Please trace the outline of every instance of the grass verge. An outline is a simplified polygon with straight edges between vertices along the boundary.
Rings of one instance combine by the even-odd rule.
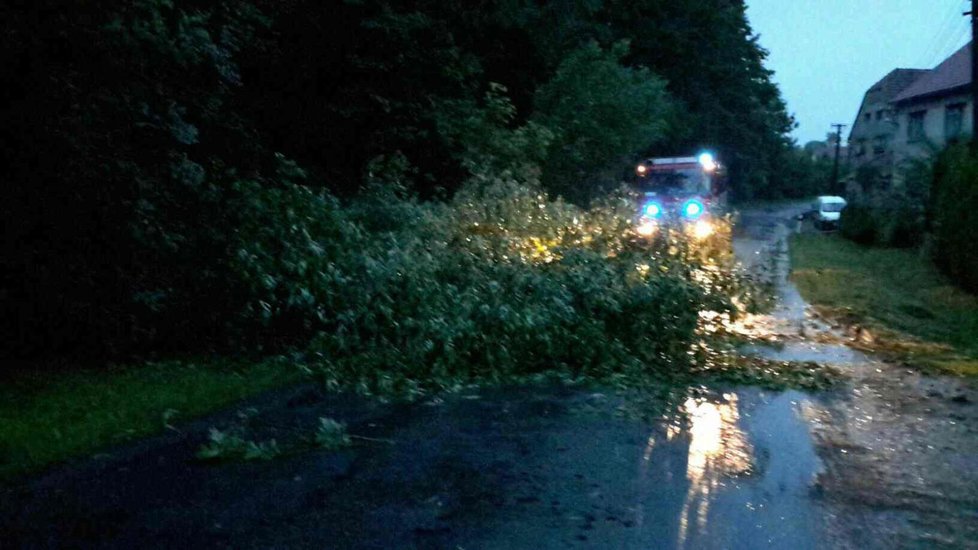
[[[298,381],[302,375],[299,370],[281,361],[250,362],[225,360],[196,362],[172,361],[103,369],[66,372],[21,372],[11,376],[0,387],[0,480],[37,471],[51,464],[129,440],[161,432],[173,423],[208,413],[263,391]]]
[[[790,248],[793,269],[792,278],[807,301],[829,316],[865,334],[860,340],[866,347],[918,366],[933,368],[951,374],[978,376],[978,298],[951,285],[928,260],[922,259],[917,251],[860,246],[838,236],[800,234],[792,237]]]

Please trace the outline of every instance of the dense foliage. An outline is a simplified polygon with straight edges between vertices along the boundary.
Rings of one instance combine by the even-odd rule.
[[[337,210],[330,197],[300,188],[257,192],[249,201],[269,201],[292,212],[287,224],[270,224],[264,215],[248,228],[237,256],[242,263],[240,271],[251,286],[242,322],[258,320],[249,339],[275,344],[276,339],[294,344],[296,336],[312,343],[302,348],[307,362],[329,366],[328,372],[339,381],[358,380],[363,391],[413,392],[420,381],[438,380],[438,384],[557,371],[603,377],[670,365],[690,348],[700,308],[729,310],[730,306],[712,278],[709,285],[694,280],[692,270],[702,267],[687,256],[682,240],[660,241],[652,245],[633,239],[630,201],[621,197],[586,211],[560,201],[549,201],[539,189],[511,182],[472,183],[447,204],[402,201],[380,189],[380,196],[366,197],[349,210]],[[281,247],[286,254],[268,255],[267,250]],[[275,210],[263,207],[256,214]]]
[[[553,78],[539,89],[536,95],[534,120],[544,126],[555,130],[557,136],[544,166],[544,185],[566,197],[587,202],[593,197],[604,194],[619,184],[621,167],[630,165],[635,152],[662,138],[671,109],[664,82],[644,69],[625,68],[619,61],[628,52],[625,43],[617,43],[610,52],[604,52],[596,43],[592,42],[573,52],[560,64]]]
[[[976,183],[978,179],[978,161],[974,152],[968,145],[958,144],[930,156],[905,163],[901,168],[898,181],[890,183],[877,170],[868,166],[857,170],[850,191],[850,205],[842,212],[841,229],[843,236],[861,244],[903,248],[920,247],[955,284],[970,291],[978,291],[978,250],[974,245],[974,236],[978,231]]]
[[[763,197],[770,199],[792,199],[809,198],[820,195],[830,194],[832,171],[832,161],[827,159],[814,157],[806,149],[794,148],[784,154],[781,162],[782,168],[777,177],[773,179],[765,190]]]
[[[357,361],[454,369],[483,360],[525,372],[575,356],[584,369],[672,351],[685,340],[704,287],[658,258],[644,282],[635,282],[633,254],[607,255],[602,239],[622,234],[621,216],[606,218],[600,196],[615,186],[637,155],[686,153],[700,147],[713,147],[730,163],[734,192],[745,198],[765,194],[783,180],[790,122],[739,1],[695,0],[504,2],[255,0],[94,2],[41,0],[0,5],[5,31],[0,37],[1,214],[5,223],[0,289],[8,354],[80,351],[87,355],[196,352],[229,349],[310,349],[329,357],[353,357],[348,350],[375,350]],[[545,256],[574,235],[596,239],[544,262],[526,260],[516,241]],[[572,208],[595,201],[597,211]]]
[[[905,248],[920,246],[924,243],[928,225],[928,209],[930,190],[933,177],[933,166],[929,159],[905,162],[900,172],[900,181],[891,185],[876,167],[862,166],[855,171],[849,195],[849,206],[843,211],[840,222],[842,234],[853,241],[863,244]]]
[[[864,203],[854,201],[848,205],[840,215],[839,229],[842,235],[855,242],[866,245],[876,244],[878,240],[878,226],[880,221],[875,214],[874,210]]]
[[[231,100],[242,85],[241,74],[233,59],[266,21],[246,2],[183,3],[180,10],[167,1],[139,0],[131,3],[81,2],[56,6],[51,2],[12,2],[0,7],[6,30],[0,37],[2,61],[0,130],[5,147],[0,150],[0,207],[4,221],[3,333],[14,335],[6,351],[21,354],[81,348],[96,353],[132,351],[138,342],[156,346],[185,341],[184,349],[221,336],[225,239],[235,214],[224,209],[225,184],[235,172],[249,173],[259,169],[259,145]],[[161,319],[162,302],[170,315]]]
[[[940,159],[934,172],[932,205],[933,209],[934,258],[937,264],[951,279],[964,288],[978,293],[978,248],[975,244],[975,237],[978,233],[978,154],[962,145],[950,148]]]

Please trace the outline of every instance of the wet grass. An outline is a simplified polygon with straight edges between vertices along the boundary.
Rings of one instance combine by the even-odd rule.
[[[302,376],[298,369],[280,361],[248,362],[224,360],[196,362],[175,361],[64,372],[25,369],[7,376],[0,387],[0,480],[37,471],[54,463],[96,452],[111,445],[161,432],[176,423],[217,410],[263,391],[295,382]]]
[[[848,326],[863,328],[859,340],[867,348],[892,355],[909,363],[960,375],[978,376],[978,298],[954,287],[918,251],[865,247],[836,236],[801,234],[792,237],[790,248],[793,269],[792,278],[806,300],[828,315]]]

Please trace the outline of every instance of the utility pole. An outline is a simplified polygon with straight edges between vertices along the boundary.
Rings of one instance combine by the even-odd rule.
[[[839,193],[839,183],[838,181],[842,130],[848,125],[844,124],[832,124],[836,131],[834,163],[833,165],[832,178],[830,182],[830,192],[835,193]],[[978,0],[972,0],[977,2]]]
[[[978,0],[971,0],[971,10],[963,15],[971,16],[972,28],[971,57],[971,79],[972,101],[972,141],[978,148]]]

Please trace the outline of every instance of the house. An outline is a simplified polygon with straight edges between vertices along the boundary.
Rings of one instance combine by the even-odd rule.
[[[866,92],[849,137],[849,160],[854,168],[870,166],[878,169],[880,175],[890,182],[899,172],[899,168],[909,160],[923,157],[949,144],[972,134],[971,47],[970,42],[933,69],[896,69],[875,84]]]
[[[882,173],[889,175],[895,163],[894,143],[898,133],[898,115],[892,101],[930,71],[920,69],[895,69],[866,91],[849,136],[849,160],[852,167],[871,166],[879,168]]]
[[[898,114],[895,145],[899,155],[898,161],[920,157],[972,134],[972,110],[973,106],[971,86],[971,44],[969,43],[932,70],[922,76],[896,96],[892,103]]]

